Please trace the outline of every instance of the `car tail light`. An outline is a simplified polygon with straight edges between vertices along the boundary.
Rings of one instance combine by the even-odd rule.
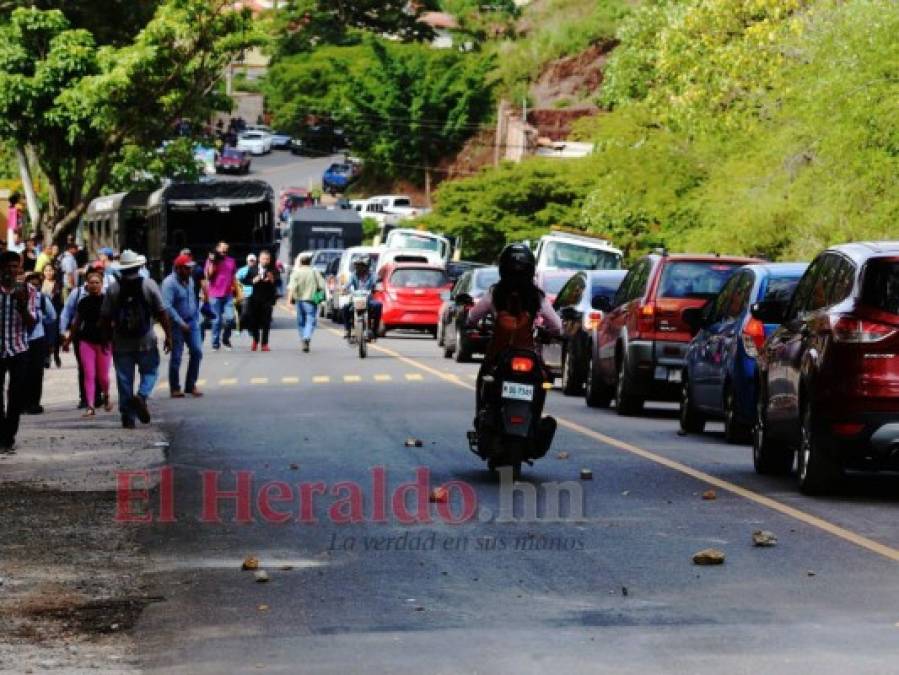
[[[521,416],[511,416],[510,419],[511,424],[516,424],[514,425],[522,424],[525,422],[525,418]]]
[[[656,308],[654,304],[650,303],[640,307],[638,311],[637,322],[637,331],[640,333],[652,333],[655,329],[655,320]]]
[[[760,351],[761,351],[765,341],[765,334],[764,325],[760,320],[750,317],[744,326],[741,335],[745,351],[749,357],[757,358]]]
[[[585,317],[583,323],[584,330],[590,331],[596,328],[601,324],[603,317],[603,313],[598,311],[590,311]]]
[[[836,423],[832,425],[832,429],[835,434],[840,436],[849,437],[855,436],[863,430],[865,424],[859,423]]]
[[[526,373],[531,372],[534,366],[534,362],[532,359],[525,357],[513,357],[511,363],[511,368],[513,372]]]
[[[864,344],[878,342],[895,334],[897,330],[890,326],[875,322],[861,319],[850,315],[836,315],[831,317],[832,333],[836,342],[849,343],[860,343]]]

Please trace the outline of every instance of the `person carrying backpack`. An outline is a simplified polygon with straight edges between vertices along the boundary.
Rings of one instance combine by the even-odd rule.
[[[111,282],[105,297],[101,314],[103,321],[112,329],[112,346],[122,424],[123,428],[135,428],[135,417],[145,424],[149,423],[151,418],[147,402],[156,384],[160,362],[154,319],[161,325],[165,333],[164,350],[169,353],[172,347],[171,325],[161,292],[155,281],[142,277],[140,272],[147,259],[131,250],[125,250],[113,267],[119,274],[118,280]],[[138,392],[134,392],[135,368],[140,373]]]

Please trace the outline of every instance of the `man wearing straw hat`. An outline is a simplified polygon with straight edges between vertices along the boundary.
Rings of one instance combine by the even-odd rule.
[[[135,428],[135,417],[145,424],[149,423],[151,418],[147,402],[156,384],[160,362],[154,323],[154,319],[161,325],[165,333],[164,350],[169,354],[172,344],[171,325],[159,287],[153,280],[140,276],[147,259],[131,250],[125,250],[113,265],[113,269],[119,274],[119,278],[111,282],[107,291],[102,310],[102,317],[113,329],[113,361],[115,367],[121,419],[124,428]],[[139,373],[140,379],[137,395],[134,391],[135,368]]]

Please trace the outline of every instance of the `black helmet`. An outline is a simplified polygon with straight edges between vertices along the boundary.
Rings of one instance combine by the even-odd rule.
[[[535,273],[536,262],[533,253],[527,245],[520,243],[506,245],[500,255],[498,264],[500,277],[504,279],[517,278],[524,280],[528,280],[532,279]]]

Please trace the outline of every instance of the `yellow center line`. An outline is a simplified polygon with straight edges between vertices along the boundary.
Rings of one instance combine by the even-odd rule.
[[[422,381],[423,379],[422,375],[419,373],[409,373],[405,374],[405,379],[409,381]]]
[[[265,377],[256,377],[250,379],[250,384],[255,385],[261,385],[268,384],[269,379]]]
[[[206,385],[207,383],[208,382],[204,379],[198,379],[196,382],[196,386],[201,387]]]
[[[318,384],[324,384],[329,383],[331,379],[330,376],[314,376],[312,379],[313,383]]]
[[[357,383],[362,381],[361,376],[355,375],[345,375],[342,380],[346,383]]]
[[[280,381],[284,384],[298,384],[300,380],[299,379],[298,377],[282,377]]]
[[[899,563],[899,549],[889,546],[769,497],[658,454],[588,428],[563,418],[556,418],[560,426],[609,446],[642,458],[725,491],[772,510],[893,561]],[[462,381],[454,376],[450,376],[393,350],[373,344],[371,348],[394,358],[408,365],[434,375],[448,382],[469,390],[474,390],[475,386]]]
[[[237,384],[238,380],[235,378],[226,378],[219,381],[219,385],[224,386],[232,386]]]
[[[392,381],[392,376],[388,374],[376,374],[373,379],[377,382],[387,382]]]

